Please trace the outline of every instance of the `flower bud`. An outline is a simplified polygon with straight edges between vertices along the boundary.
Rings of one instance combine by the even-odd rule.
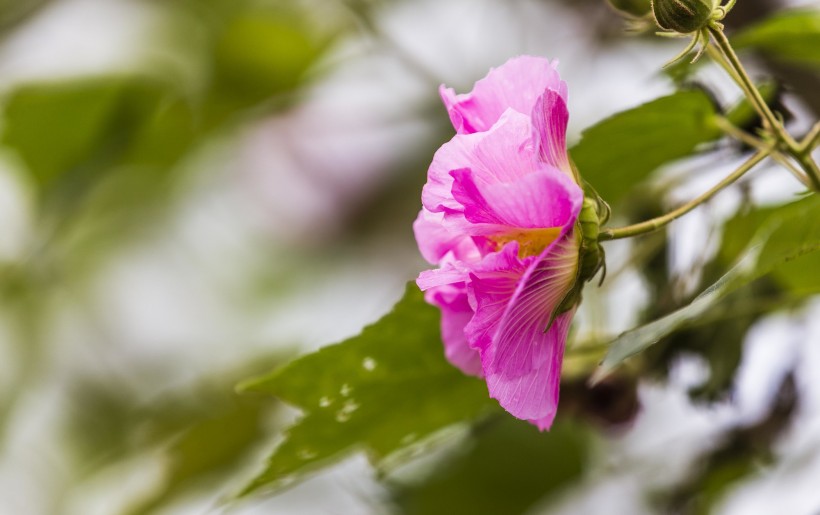
[[[706,26],[714,9],[714,3],[709,0],[652,0],[652,9],[657,24],[663,29],[685,34],[695,32]]]

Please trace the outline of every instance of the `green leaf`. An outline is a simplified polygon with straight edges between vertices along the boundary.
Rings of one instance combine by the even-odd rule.
[[[277,11],[269,12],[258,10],[245,12],[231,19],[217,39],[214,57],[216,87],[222,93],[248,104],[253,104],[277,94],[291,90],[300,84],[305,73],[325,48],[327,41],[319,41],[307,30],[306,23],[295,16],[289,16]]]
[[[599,381],[626,359],[639,353],[674,331],[698,319],[711,310],[722,299],[739,288],[764,275],[771,273],[776,278],[786,270],[791,274],[800,273],[800,278],[805,279],[816,285],[820,281],[808,279],[812,274],[816,277],[816,251],[820,249],[820,199],[816,194],[806,199],[785,206],[774,211],[756,232],[751,243],[733,268],[689,304],[655,321],[622,334],[611,343],[610,348],[601,365],[592,378],[593,383]],[[802,293],[816,293],[820,290],[804,287]]]
[[[582,176],[595,187],[604,199],[611,203],[617,203],[638,183],[647,178],[650,173],[662,165],[693,154],[699,145],[720,137],[720,132],[711,121],[715,113],[714,104],[704,92],[697,90],[680,92],[660,98],[632,109],[615,114],[584,131],[580,142],[571,149],[571,154]]]
[[[645,17],[651,14],[652,9],[650,0],[608,0],[607,3],[612,7],[618,11],[637,18]]]
[[[481,380],[464,375],[445,360],[440,335],[438,310],[426,304],[416,286],[410,282],[404,297],[389,314],[373,325],[366,327],[360,335],[301,358],[267,376],[240,384],[240,390],[270,393],[305,411],[305,416],[287,431],[284,440],[273,453],[266,468],[240,495],[245,495],[263,486],[274,489],[296,481],[306,473],[356,450],[365,450],[376,464],[445,427],[455,423],[476,418],[493,405]]]
[[[245,403],[236,403],[233,408],[194,425],[173,444],[168,451],[168,468],[162,488],[154,497],[135,509],[133,513],[144,513],[162,505],[179,493],[190,483],[232,471],[232,467],[238,463],[254,445],[258,444],[265,434],[264,411],[259,403]]]
[[[64,174],[86,163],[104,151],[100,142],[106,137],[107,129],[116,109],[122,88],[121,81],[114,79],[96,79],[70,82],[25,86],[12,93],[5,105],[5,118],[2,143],[16,150],[40,186],[47,186]]]
[[[761,50],[775,58],[788,62],[816,67],[820,67],[820,10],[794,10],[783,12],[768,18],[736,35],[732,40],[736,48],[752,47]]]
[[[469,452],[440,468],[429,478],[418,484],[396,486],[396,500],[405,515],[449,515],[455,513],[475,515],[521,514],[545,497],[558,491],[580,477],[584,469],[590,434],[584,427],[566,420],[557,422],[548,433],[540,433],[531,425],[506,416],[496,420],[476,434]]]

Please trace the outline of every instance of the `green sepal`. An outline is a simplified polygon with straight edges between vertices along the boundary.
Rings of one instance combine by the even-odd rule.
[[[580,239],[577,273],[573,284],[553,311],[544,332],[550,328],[558,316],[572,309],[582,301],[582,292],[584,284],[592,279],[599,271],[603,269],[602,282],[606,272],[604,251],[598,240],[600,226],[608,220],[610,213],[610,208],[590,185],[585,183],[583,204],[574,229],[576,237]]]

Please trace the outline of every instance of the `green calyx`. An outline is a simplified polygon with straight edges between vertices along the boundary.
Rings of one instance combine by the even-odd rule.
[[[652,9],[656,22],[662,29],[683,34],[689,34],[699,31],[705,27],[715,18],[714,14],[718,4],[710,0],[652,0]]]
[[[609,206],[595,194],[595,196],[585,196],[581,212],[578,219],[581,235],[581,245],[579,259],[579,273],[578,282],[582,283],[591,280],[601,269],[605,269],[605,258],[603,249],[598,240],[601,225],[609,219]]]
[[[581,211],[576,222],[576,237],[580,240],[578,268],[576,278],[572,286],[558,305],[551,315],[550,320],[545,331],[551,326],[557,316],[572,309],[580,303],[584,284],[592,279],[599,271],[604,270],[600,282],[604,280],[606,270],[604,251],[598,240],[601,225],[609,219],[610,208],[590,186],[586,185],[584,198]]]

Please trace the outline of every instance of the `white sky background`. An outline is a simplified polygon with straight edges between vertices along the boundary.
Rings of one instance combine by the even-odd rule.
[[[60,343],[39,386],[25,396],[9,430],[10,438],[0,458],[0,513],[39,515],[54,513],[49,496],[70,484],[73,462],[59,443],[58,422],[62,416],[62,385],[76,374],[107,374],[98,369],[101,361],[124,371],[134,385],[144,385],[143,371],[165,362],[168,375],[153,382],[147,397],[225,363],[239,362],[250,350],[227,342],[242,342],[259,351],[278,341],[311,349],[353,334],[387,310],[422,264],[407,247],[373,246],[343,253],[335,265],[304,278],[300,290],[249,313],[233,301],[247,278],[229,262],[268,267],[254,256],[260,233],[280,238],[283,267],[289,242],[327,228],[370,185],[384,180],[384,173],[414,150],[407,142],[422,140],[427,126],[410,109],[435,86],[408,68],[406,58],[421,64],[431,75],[463,92],[478,78],[513,55],[529,53],[560,59],[560,72],[570,87],[571,137],[604,116],[670,91],[656,70],[679,49],[673,44],[661,48],[620,41],[602,49],[583,39],[577,15],[533,0],[419,0],[385,12],[379,23],[406,55],[403,59],[367,38],[345,42],[335,56],[345,64],[316,86],[306,103],[283,118],[265,120],[224,145],[208,149],[183,165],[199,170],[163,233],[124,250],[98,273],[85,300],[106,313],[106,331],[121,336],[111,345],[71,299],[65,299],[54,332]],[[641,389],[643,411],[632,432],[608,442],[584,483],[554,503],[535,508],[532,513],[651,513],[639,496],[647,484],[661,486],[686,471],[692,460],[725,428],[759,418],[784,370],[795,365],[803,400],[795,425],[776,450],[782,458],[777,466],[731,491],[720,507],[723,514],[817,514],[820,469],[820,387],[811,374],[820,368],[820,304],[792,316],[779,316],[758,325],[750,336],[734,402],[708,409],[691,406],[684,391],[703,377],[703,366],[693,360],[682,362],[669,385],[644,384]],[[65,0],[44,12],[0,48],[0,92],[24,80],[108,72],[134,66],[158,15],[135,0]],[[359,456],[276,498],[234,509],[234,513],[374,513],[373,498],[379,491],[364,460]],[[88,515],[109,513],[129,496],[151,488],[157,457],[147,456],[75,488],[66,501],[65,513]],[[29,208],[26,189],[16,178],[13,163],[0,158],[0,260],[16,260],[25,244]],[[674,226],[676,262],[684,273],[701,254],[704,216],[729,216],[722,207],[737,200],[727,191],[711,209],[703,209]],[[640,282],[633,278],[613,289],[611,318],[627,324],[643,298]],[[321,182],[347,186],[324,189],[301,179],[293,152],[322,169]],[[196,499],[172,507],[167,513],[204,513],[214,499]],[[723,169],[683,188],[676,200],[704,190]],[[788,196],[794,190],[766,188],[767,201]],[[384,121],[407,119],[384,130]],[[0,345],[7,338],[0,320]],[[358,292],[355,303],[349,301],[350,291]]]

